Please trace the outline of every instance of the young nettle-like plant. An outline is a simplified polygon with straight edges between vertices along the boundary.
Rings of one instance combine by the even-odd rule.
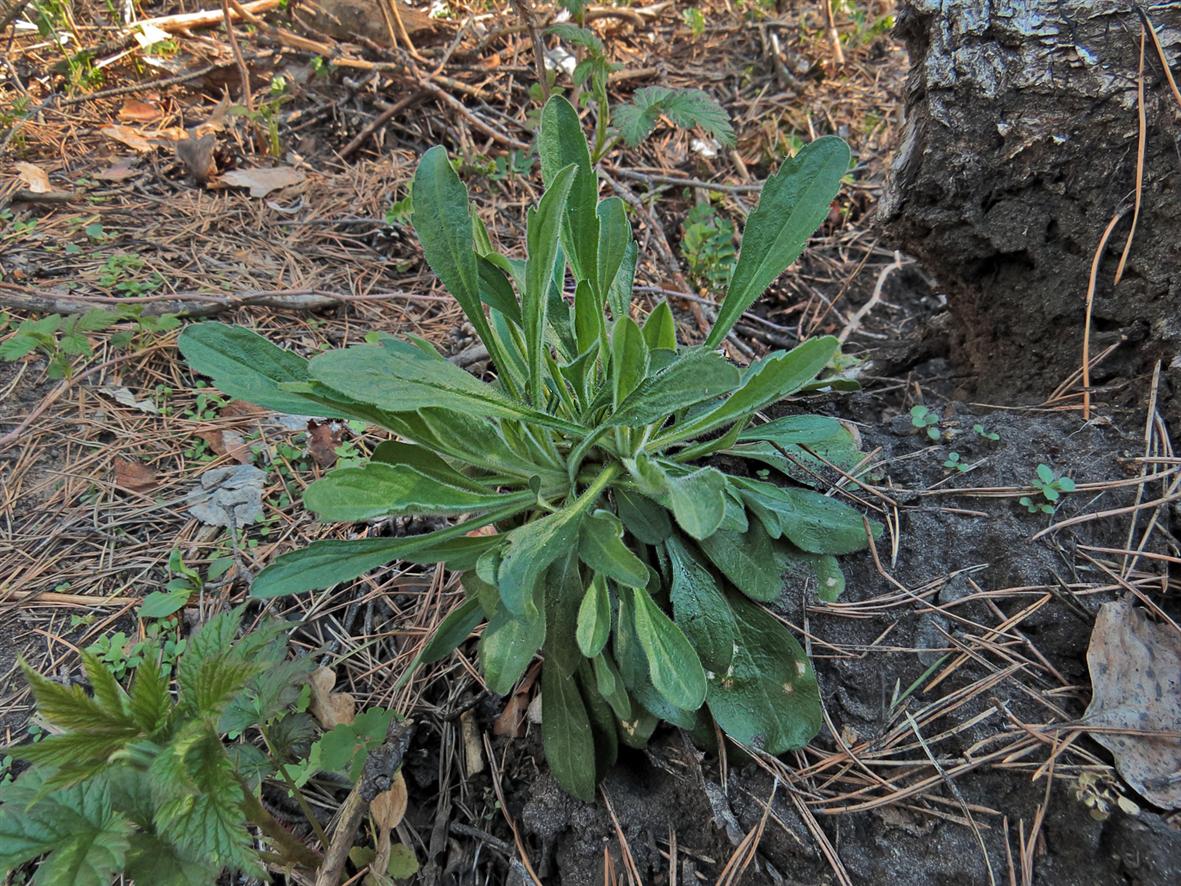
[[[313,665],[310,658],[287,660],[286,623],[266,624],[239,638],[240,609],[214,617],[192,636],[176,667],[176,696],[161,665],[162,650],[145,650],[128,689],[95,655],[83,653],[83,666],[93,692],[59,684],[25,667],[40,715],[54,733],[40,741],[3,750],[32,764],[26,772],[0,788],[0,878],[23,864],[39,859],[31,883],[47,886],[106,886],[120,873],[137,883],[170,886],[217,882],[226,869],[264,879],[267,863],[316,869],[320,857],[276,820],[259,801],[260,784],[288,761],[292,745],[311,728],[308,716],[291,710]],[[265,736],[266,752],[241,737],[249,729]],[[266,837],[267,850],[259,851],[254,827]]]
[[[783,624],[760,605],[780,596],[784,571],[807,571],[830,597],[844,584],[834,557],[864,548],[871,527],[857,510],[817,490],[829,465],[848,471],[859,461],[855,439],[838,421],[802,414],[754,425],[755,413],[787,396],[816,388],[838,349],[836,338],[817,338],[739,369],[718,351],[737,319],[800,253],[825,216],[851,159],[844,141],[829,137],[810,143],[768,180],[746,226],[742,247],[715,325],[702,346],[678,344],[672,310],[663,302],[640,324],[633,318],[632,291],[637,247],[621,200],[601,199],[577,113],[563,98],[553,98],[543,110],[538,144],[546,190],[527,218],[527,257],[514,259],[495,251],[442,147],[423,155],[413,183],[413,222],[429,265],[460,304],[490,354],[497,376],[487,383],[461,370],[421,339],[389,336],[305,360],[243,329],[208,322],[187,328],[179,344],[188,361],[226,393],[279,411],[370,421],[395,433],[363,466],[337,469],[308,487],[304,503],[323,520],[357,522],[401,515],[456,517],[453,524],[421,535],[320,542],[281,557],[258,575],[251,591],[262,598],[328,587],[398,559],[462,570],[467,599],[446,618],[419,660],[441,659],[485,622],[477,651],[489,689],[507,694],[540,651],[544,750],[558,782],[578,798],[593,799],[597,776],[615,759],[618,742],[642,747],[660,720],[708,732],[709,717],[734,740],[776,754],[806,744],[823,723],[816,679],[803,649]],[[763,480],[770,467],[795,483]]]

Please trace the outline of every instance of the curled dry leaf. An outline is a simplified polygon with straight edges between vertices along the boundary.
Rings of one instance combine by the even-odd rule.
[[[370,812],[377,827],[387,833],[399,825],[404,817],[408,806],[408,794],[407,787],[403,774],[399,770],[391,782],[391,787],[375,796],[370,805]]]
[[[34,164],[26,162],[18,162],[14,164],[19,177],[29,192],[36,194],[50,193],[53,189],[49,181],[48,174],[41,168]]]
[[[1151,621],[1143,609],[1134,605],[1131,593],[1118,601],[1103,605],[1096,620],[1087,654],[1094,696],[1083,717],[1086,725],[1112,731],[1091,731],[1091,736],[1113,754],[1118,772],[1130,786],[1150,802],[1167,809],[1181,809],[1181,744],[1175,736],[1181,731],[1181,637],[1169,626]]]
[[[191,514],[206,524],[239,528],[249,524],[262,515],[262,490],[266,472],[248,464],[210,470],[202,475],[198,485],[188,493],[186,500]]]
[[[160,108],[150,103],[134,99],[128,99],[123,104],[118,113],[118,119],[135,122],[150,122],[163,116]]]
[[[149,137],[134,128],[119,124],[111,124],[101,129],[100,133],[121,143],[140,153],[149,153],[154,150],[155,145]]]
[[[273,191],[303,182],[306,176],[302,171],[286,166],[276,166],[278,167],[231,170],[221,175],[221,182],[231,187],[241,187],[249,189],[250,196],[258,198],[264,197]]]
[[[310,685],[312,696],[309,709],[318,722],[326,729],[330,729],[338,725],[352,723],[356,715],[356,701],[350,693],[333,691],[336,681],[336,672],[329,668],[319,667],[311,674]]]
[[[136,157],[122,157],[117,159],[108,167],[93,174],[94,179],[115,182],[121,182],[138,174]]]
[[[332,422],[326,422],[308,421],[308,450],[314,461],[322,468],[330,468],[337,460],[336,448],[340,442],[342,429],[338,424],[334,430]]]
[[[160,484],[155,470],[142,462],[117,456],[114,462],[116,486],[126,491],[138,493],[145,493],[154,489]]]
[[[216,173],[217,169],[215,160],[216,136],[212,130],[200,135],[191,134],[175,143],[176,156],[196,184],[204,184]]]

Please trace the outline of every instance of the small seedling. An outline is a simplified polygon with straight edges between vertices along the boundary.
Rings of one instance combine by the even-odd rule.
[[[1052,514],[1062,494],[1074,492],[1076,488],[1074,481],[1069,477],[1058,475],[1046,464],[1039,464],[1036,469],[1036,474],[1031,484],[1041,495],[1046,501],[1038,501],[1032,496],[1023,496],[1018,500],[1019,504],[1025,506],[1030,513],[1039,513]]]
[[[924,430],[927,437],[937,443],[942,439],[942,434],[938,426],[940,421],[938,415],[925,405],[917,405],[911,408],[910,413],[912,426],[920,430]]]
[[[968,465],[963,462],[959,453],[955,451],[950,451],[943,465],[945,469],[952,472],[965,473],[970,469]]]
[[[981,423],[977,423],[972,426],[972,430],[974,434],[983,439],[993,442],[997,442],[1001,439],[998,433],[987,431]]]

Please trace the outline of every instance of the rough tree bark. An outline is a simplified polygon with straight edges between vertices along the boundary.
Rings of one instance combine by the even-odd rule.
[[[1144,77],[1147,125],[1142,204],[1126,269],[1118,286],[1113,281],[1131,222],[1138,153],[1138,61],[1142,16],[1128,0],[901,0],[897,21],[911,58],[906,125],[879,212],[887,232],[901,248],[919,256],[949,291],[953,355],[974,375],[976,396],[1026,402],[1040,401],[1081,364],[1085,297],[1095,250],[1114,213],[1126,209],[1100,259],[1094,305],[1092,356],[1118,340],[1123,342],[1091,375],[1097,403],[1140,398],[1149,389],[1144,378],[1162,360],[1162,400],[1176,434],[1181,416],[1181,103],[1175,98],[1151,39],[1146,42]],[[1176,2],[1143,5],[1177,79],[1181,79],[1181,7]]]

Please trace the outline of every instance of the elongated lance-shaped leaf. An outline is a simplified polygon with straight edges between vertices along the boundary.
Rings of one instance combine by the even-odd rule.
[[[484,620],[484,614],[477,597],[472,596],[451,611],[442,621],[418,656],[418,664],[430,664],[446,657],[465,641],[477,625]]]
[[[660,302],[647,318],[643,326],[643,332],[651,350],[660,349],[677,350],[677,341],[675,320],[668,301],[664,300]]]
[[[796,156],[783,163],[778,172],[765,182],[757,208],[749,217],[743,232],[739,258],[717,320],[706,341],[706,346],[715,347],[722,342],[740,316],[802,252],[808,240],[824,220],[850,163],[850,151],[844,141],[834,136],[826,136],[806,145]]]
[[[211,378],[215,387],[227,395],[283,413],[337,417],[342,417],[347,413],[335,411],[329,405],[283,389],[281,385],[292,382],[303,382],[309,380],[308,361],[298,355],[278,347],[263,337],[247,329],[216,322],[205,322],[185,327],[178,340],[178,347],[192,369]]]
[[[634,281],[638,255],[638,248],[634,239],[630,239],[627,244],[622,261],[616,274],[608,289],[608,300],[613,318],[617,319],[629,315],[629,309],[633,293]]]
[[[666,542],[671,575],[670,596],[675,622],[683,631],[698,654],[704,666],[712,672],[724,672],[729,666],[734,654],[735,633],[734,616],[715,578],[709,570],[678,537],[674,536]]]
[[[657,691],[673,706],[689,711],[696,710],[704,702],[706,693],[706,678],[700,659],[680,628],[665,614],[645,590],[635,589],[633,593],[635,632],[648,663],[650,678]]]
[[[700,348],[695,348],[683,352],[670,364],[662,370],[647,377],[619,406],[607,420],[608,425],[643,425],[660,421],[684,408],[718,397],[731,391],[738,385],[740,377],[738,369],[718,353]]]
[[[611,197],[598,204],[597,211],[599,234],[597,262],[597,272],[595,281],[600,310],[606,305],[610,288],[621,268],[627,255],[629,246],[632,242],[632,230],[623,200],[618,197]]]
[[[489,621],[481,638],[478,649],[480,660],[489,689],[500,695],[507,695],[522,675],[545,640],[546,624],[544,614],[535,607],[533,612],[518,617],[501,608]]]
[[[594,740],[590,722],[577,682],[546,665],[542,673],[542,737],[545,756],[554,776],[562,787],[574,796],[586,802],[593,802],[596,782]]]
[[[543,375],[546,321],[550,289],[559,244],[561,222],[577,167],[569,164],[556,175],[539,202],[537,208],[529,210],[527,220],[527,242],[528,252],[525,287],[522,302],[522,317],[528,367],[528,377],[533,405],[540,410],[544,399]]]
[[[366,538],[346,541],[320,541],[279,557],[256,577],[251,588],[252,597],[268,598],[321,589],[354,579],[376,568],[398,559],[427,564],[444,562],[456,569],[470,569],[481,554],[504,542],[499,536],[467,536],[468,532],[513,517],[528,506],[511,505],[436,531],[415,536]]]
[[[652,448],[656,449],[674,442],[693,438],[749,417],[752,413],[793,394],[825,368],[839,346],[837,339],[831,336],[822,336],[807,341],[788,352],[778,352],[748,369],[740,385],[733,394],[714,409],[674,427],[653,442]]]
[[[477,491],[448,484],[411,466],[372,462],[364,466],[339,468],[309,485],[304,495],[304,504],[323,521],[356,522],[387,516],[443,516],[498,509],[504,506],[536,502],[536,494],[528,490],[505,494],[493,490]]]
[[[500,366],[498,343],[492,335],[480,298],[481,285],[474,240],[472,215],[466,188],[451,166],[446,150],[441,146],[434,146],[420,158],[413,182],[413,210],[411,221],[423,249],[426,262],[457,301],[496,363]]]
[[[616,408],[640,385],[648,374],[649,362],[649,352],[641,330],[629,316],[616,321],[612,334],[611,374],[612,384],[612,401]]]
[[[543,181],[547,187],[551,186],[560,172],[570,164],[576,164],[577,172],[566,207],[562,227],[562,241],[577,280],[586,280],[594,285],[597,272],[598,220],[596,213],[597,201],[597,180],[592,166],[588,145],[576,110],[565,98],[555,95],[549,99],[542,111],[538,145]]]
[[[611,604],[606,582],[601,576],[596,575],[587,589],[580,604],[577,616],[576,639],[578,647],[585,657],[593,657],[603,650],[609,637],[611,626]]]
[[[649,579],[648,567],[623,542],[623,527],[618,517],[606,510],[599,510],[587,515],[582,522],[579,549],[579,555],[584,562],[599,574],[629,587],[645,587]]]

